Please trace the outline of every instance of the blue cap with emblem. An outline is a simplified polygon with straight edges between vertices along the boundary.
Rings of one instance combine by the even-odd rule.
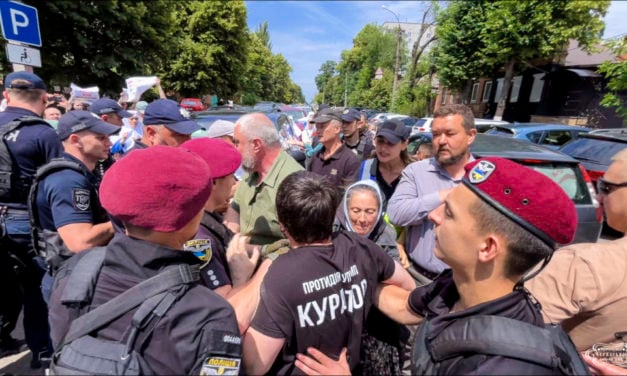
[[[47,88],[42,79],[38,76],[33,73],[22,71],[18,72],[13,72],[7,75],[4,80],[5,89],[16,89],[23,90],[38,89],[46,91]]]
[[[351,122],[360,120],[361,116],[360,112],[354,108],[350,108],[343,111],[343,113],[341,116],[341,120],[344,122]]]
[[[160,99],[152,102],[147,106],[144,112],[144,125],[163,125],[169,129],[180,134],[188,135],[202,128],[194,121],[189,119],[183,115],[184,111],[175,101],[168,99]]]
[[[90,111],[98,115],[102,115],[107,114],[114,113],[123,118],[131,117],[131,113],[123,109],[115,100],[108,98],[102,98],[93,102],[90,107]]]
[[[122,128],[108,123],[99,118],[98,116],[88,111],[71,111],[60,117],[57,128],[57,132],[61,140],[65,140],[72,134],[86,130],[99,134],[110,135],[120,131]]]

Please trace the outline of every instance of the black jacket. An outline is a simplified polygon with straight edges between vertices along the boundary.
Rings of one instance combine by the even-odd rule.
[[[179,299],[156,325],[152,334],[141,347],[140,352],[156,374],[198,374],[206,370],[212,359],[233,359],[239,364],[241,353],[239,331],[234,312],[227,302],[199,282],[193,286]],[[198,259],[190,253],[170,249],[121,234],[117,234],[107,247],[104,263],[97,280],[91,307],[103,304],[136,284],[157,274],[167,266],[185,263],[199,263]],[[70,325],[71,310],[59,302],[67,280],[60,274],[51,297],[50,308],[51,338],[56,347],[62,339]],[[117,319],[97,333],[98,338],[115,341],[126,338],[134,310]],[[70,268],[74,261],[75,257],[66,265]]]

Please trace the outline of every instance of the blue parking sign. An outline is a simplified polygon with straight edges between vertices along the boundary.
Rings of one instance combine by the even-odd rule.
[[[14,41],[36,46],[41,47],[41,40],[38,22],[38,14],[36,8],[28,5],[11,1],[2,0],[0,3],[0,18],[3,37],[8,40]]]

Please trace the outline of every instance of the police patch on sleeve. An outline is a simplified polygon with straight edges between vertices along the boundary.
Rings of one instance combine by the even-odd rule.
[[[237,358],[223,357],[212,356],[207,358],[203,363],[200,374],[201,376],[210,375],[238,375],[239,373],[240,364],[241,360]]]
[[[474,184],[480,183],[488,179],[488,178],[492,173],[495,169],[495,165],[489,161],[482,160],[478,163],[470,170],[469,175],[469,181]]]
[[[212,246],[211,239],[194,239],[186,242],[183,248],[186,251],[191,252],[206,265],[211,260],[212,256]]]
[[[87,189],[73,188],[73,204],[74,208],[80,211],[88,211],[90,208],[90,191]]]

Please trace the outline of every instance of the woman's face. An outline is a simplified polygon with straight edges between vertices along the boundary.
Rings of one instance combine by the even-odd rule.
[[[348,210],[349,220],[354,231],[359,234],[364,236],[370,233],[374,227],[377,221],[378,207],[378,201],[373,192],[366,190],[359,190],[352,193],[351,197],[348,204]]]
[[[385,163],[393,161],[400,158],[401,152],[407,148],[408,141],[407,140],[396,143],[398,144],[393,144],[388,141],[382,136],[377,136],[375,139],[375,149],[378,160]]]

